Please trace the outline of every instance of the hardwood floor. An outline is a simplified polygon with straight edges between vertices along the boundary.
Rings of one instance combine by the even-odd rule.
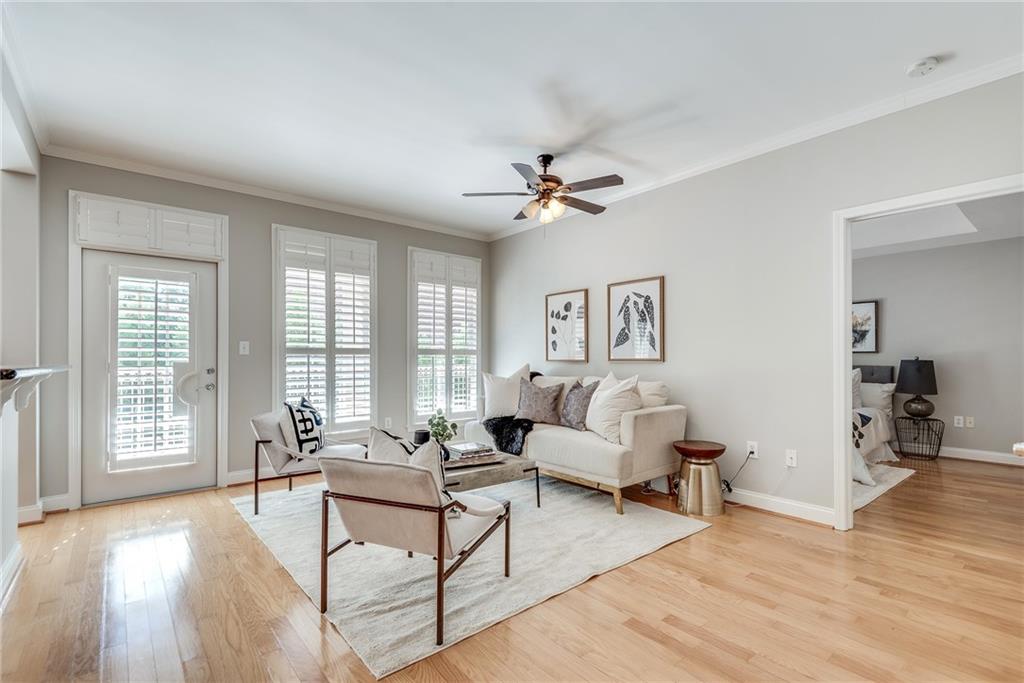
[[[846,533],[732,506],[709,529],[538,605],[387,679],[396,681],[521,680],[986,680],[1024,680],[1024,469],[945,460],[911,465],[920,472],[855,515],[856,530]],[[0,623],[0,670],[4,681],[111,680],[307,680],[370,681],[371,674],[234,511],[229,497],[248,493],[248,486],[51,515],[44,524],[19,530],[28,561]],[[665,506],[666,496],[644,496],[632,488],[626,497]]]

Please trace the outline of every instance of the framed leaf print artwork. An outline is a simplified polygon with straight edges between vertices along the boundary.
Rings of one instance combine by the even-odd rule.
[[[852,318],[851,322],[852,330],[852,352],[857,353],[877,353],[879,349],[878,342],[879,335],[878,322],[878,300],[852,302]]]
[[[608,345],[610,361],[664,361],[664,276],[608,284]]]
[[[588,289],[581,289],[548,294],[545,298],[546,361],[588,362]]]

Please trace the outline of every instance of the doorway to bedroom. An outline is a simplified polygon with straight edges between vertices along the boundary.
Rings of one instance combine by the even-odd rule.
[[[930,524],[948,527],[943,514],[954,508],[972,507],[964,519],[992,518],[1000,514],[995,494],[1012,490],[1018,496],[1024,484],[1024,457],[1013,453],[1024,439],[1024,183],[1019,175],[848,210],[836,213],[837,268],[836,307],[842,309],[842,330],[837,313],[835,422],[837,438],[835,473],[836,529],[909,523],[935,513]],[[978,534],[970,521],[963,533]]]

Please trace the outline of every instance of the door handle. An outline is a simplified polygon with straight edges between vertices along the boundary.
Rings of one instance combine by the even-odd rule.
[[[190,406],[195,406],[195,403],[186,399],[182,393],[182,388],[185,382],[192,377],[198,375],[198,371],[193,370],[182,375],[175,384],[174,392],[176,397],[183,403]]]

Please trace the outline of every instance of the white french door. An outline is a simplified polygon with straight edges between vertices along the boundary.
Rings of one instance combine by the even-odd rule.
[[[82,501],[87,504],[216,485],[216,340],[217,318],[216,266],[211,263],[99,251],[83,250],[82,273]]]

